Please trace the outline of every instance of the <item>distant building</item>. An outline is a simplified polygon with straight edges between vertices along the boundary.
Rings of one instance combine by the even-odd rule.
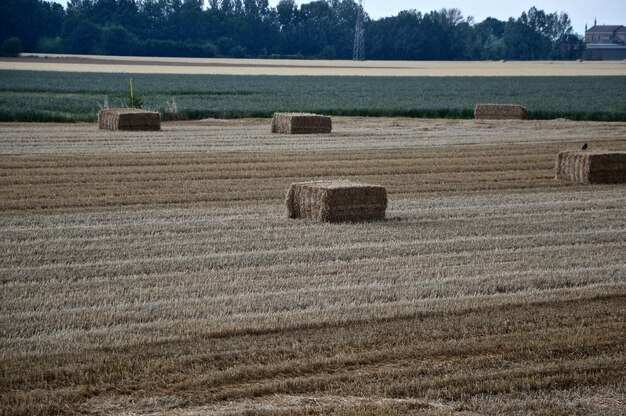
[[[626,59],[626,27],[614,25],[613,26],[601,25],[596,25],[585,31],[585,46],[584,59],[595,60],[622,60]]]
[[[598,26],[596,25],[586,31],[585,36],[585,42],[588,44],[613,43],[621,43],[622,45],[626,44],[626,26],[608,26],[604,25]]]

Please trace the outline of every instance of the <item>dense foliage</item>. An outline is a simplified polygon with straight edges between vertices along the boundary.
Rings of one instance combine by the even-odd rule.
[[[408,77],[256,76],[133,74],[134,92],[142,101],[142,108],[160,111],[164,118],[189,119],[243,117],[270,117],[275,111],[308,111],[336,115],[472,118],[475,103],[518,103],[528,106],[531,118],[539,119],[562,118],[593,120],[626,120],[626,77]],[[129,74],[11,71],[0,71],[0,121],[95,121],[97,113],[103,106],[122,107],[128,104]]]
[[[294,57],[351,59],[355,21],[359,5],[353,0],[318,0],[298,6],[294,0],[281,0],[275,8],[269,6],[268,0],[209,0],[206,8],[203,0],[70,0],[65,10],[60,4],[43,0],[3,0],[0,4],[0,43],[9,38],[18,37],[24,51],[125,55],[210,57],[217,56],[242,57]],[[476,24],[472,18],[464,18],[459,9],[445,9],[423,13],[415,10],[403,11],[396,16],[375,20],[365,17],[366,59],[437,60],[532,59],[574,59],[581,56],[583,47],[582,38],[573,32],[569,17],[564,13],[547,13],[534,7],[519,17],[502,21],[492,18]]]

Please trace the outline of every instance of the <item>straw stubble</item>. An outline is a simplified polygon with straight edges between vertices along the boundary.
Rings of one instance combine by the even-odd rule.
[[[625,123],[529,122],[523,124],[441,120],[342,118],[336,122],[340,134],[302,139],[271,135],[266,119],[171,123],[154,141],[154,135],[134,133],[112,136],[90,124],[62,125],[0,124],[0,387],[1,413],[16,415],[49,414],[162,414],[167,415],[302,414],[553,414],[606,415],[623,413],[626,192],[624,186],[587,186],[554,180],[554,156],[571,143],[589,140],[590,146],[626,151]],[[332,224],[286,219],[282,210],[288,185],[313,178],[347,178],[355,182],[384,184],[391,198],[386,221]]]

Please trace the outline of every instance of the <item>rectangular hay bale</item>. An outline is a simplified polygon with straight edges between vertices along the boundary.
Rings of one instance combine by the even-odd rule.
[[[271,133],[292,134],[324,134],[331,133],[332,129],[332,124],[331,117],[327,116],[305,113],[275,113],[272,120],[271,127]]]
[[[114,130],[139,131],[157,131],[161,129],[160,122],[160,113],[140,109],[128,108],[115,108],[113,109],[103,109],[98,114],[98,121],[99,129]]]
[[[289,218],[305,218],[323,222],[364,221],[384,220],[387,206],[387,193],[384,187],[377,185],[360,184],[349,181],[315,181],[311,182],[294,183],[290,186],[286,199],[287,214]]]
[[[528,112],[525,106],[510,104],[478,104],[475,108],[474,115],[476,119],[506,120],[523,120],[528,119]]]
[[[561,180],[591,184],[605,184],[626,183],[626,152],[592,151],[564,151],[557,154],[555,170],[556,170],[556,178]]]

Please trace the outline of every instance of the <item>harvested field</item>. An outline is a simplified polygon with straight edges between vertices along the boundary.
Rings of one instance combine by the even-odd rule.
[[[554,156],[560,151],[588,147],[625,151],[626,123],[337,118],[331,135],[311,135],[306,139],[270,134],[266,120],[209,120],[191,123],[164,123],[160,132],[133,132],[113,137],[92,125],[0,124],[0,407],[5,414],[286,414],[530,414],[618,415],[624,406],[626,263],[626,187],[622,185],[585,185],[554,180]],[[331,224],[288,220],[284,215],[284,195],[291,182],[340,178],[384,185],[390,197],[385,222]]]
[[[113,56],[38,54],[28,54],[19,58],[0,58],[0,69],[44,71],[137,73],[176,74],[200,74],[314,76],[469,76],[477,77],[492,76],[626,76],[626,64],[618,61],[588,61],[584,62],[558,61],[495,62],[489,61],[366,61],[360,62],[340,60],[296,60],[262,59],[196,58],[135,57]]]

